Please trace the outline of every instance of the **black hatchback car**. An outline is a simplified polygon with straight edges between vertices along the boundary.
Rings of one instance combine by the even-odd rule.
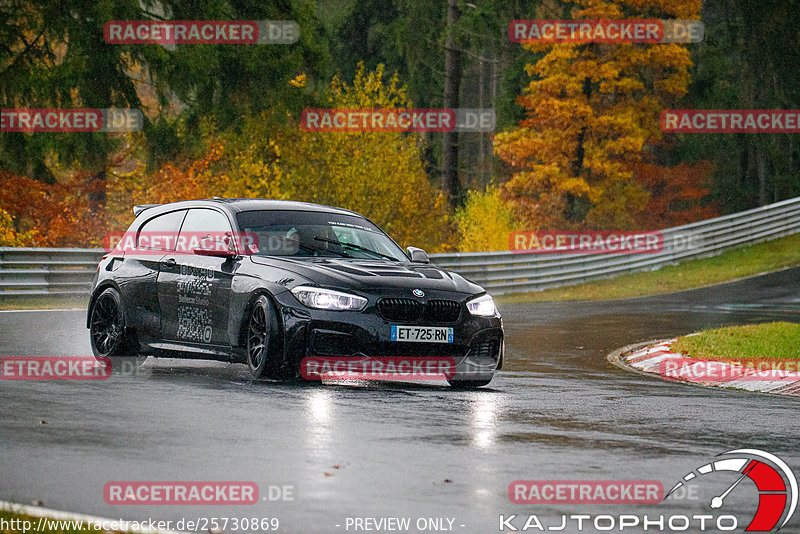
[[[424,250],[410,247],[405,252],[371,221],[353,211],[306,203],[270,200],[217,198],[134,207],[135,221],[99,264],[92,288],[87,319],[93,353],[101,357],[133,357],[142,362],[147,356],[200,358],[245,363],[256,378],[287,378],[301,375],[301,362],[308,358],[380,361],[389,358],[446,358],[455,363],[454,372],[445,376],[452,386],[475,387],[488,384],[503,362],[503,323],[491,297],[481,287],[452,272],[431,265]]]

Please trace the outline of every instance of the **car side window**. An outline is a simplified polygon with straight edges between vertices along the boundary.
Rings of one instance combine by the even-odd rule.
[[[136,247],[139,249],[150,250],[171,251],[175,248],[178,232],[187,210],[180,210],[157,216],[144,223],[141,227],[137,235]]]
[[[189,253],[194,249],[201,246],[218,248],[222,246],[234,251],[234,243],[231,226],[226,216],[216,210],[200,208],[190,209],[181,227],[178,239],[178,250]]]

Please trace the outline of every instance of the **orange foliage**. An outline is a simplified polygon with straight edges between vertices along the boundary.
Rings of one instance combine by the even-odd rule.
[[[102,196],[105,185],[104,181],[97,179],[90,180],[85,176],[77,176],[66,182],[49,185],[33,179],[17,176],[7,172],[0,172],[0,207],[11,215],[15,221],[15,231],[19,233],[29,233],[29,242],[23,243],[30,246],[51,247],[71,247],[100,246],[106,229],[106,223],[104,211],[97,200]]]
[[[700,200],[710,193],[705,183],[713,170],[711,162],[702,161],[692,165],[682,163],[673,168],[644,163],[634,165],[634,174],[636,181],[645,186],[650,192],[650,198],[645,208],[637,218],[638,225],[646,229],[661,229],[715,217],[719,215],[717,208],[713,205],[702,206]]]
[[[222,194],[225,188],[224,181],[209,168],[223,156],[224,146],[222,142],[211,145],[205,156],[182,165],[167,163],[155,172],[147,173],[142,165],[133,172],[110,178],[108,184],[108,216],[111,230],[125,230],[133,220],[132,206],[139,204],[157,204],[211,197]]]
[[[0,171],[0,208],[12,217],[3,219],[3,232],[17,237],[4,240],[17,246],[60,247],[102,247],[104,235],[110,230],[125,230],[133,219],[132,205],[147,203],[162,203],[214,196],[223,192],[225,185],[208,168],[220,158],[223,150],[222,144],[214,144],[203,158],[189,162],[184,166],[166,164],[153,173],[145,173],[143,168],[121,176],[110,176],[107,180],[91,179],[85,175],[76,175],[67,181],[50,184]]]
[[[679,44],[640,45],[632,44],[546,44],[533,42],[524,44],[526,50],[545,53],[539,60],[525,66],[531,80],[516,102],[526,109],[526,116],[516,128],[495,136],[495,153],[512,168],[513,174],[502,190],[516,217],[529,228],[550,227],[632,228],[648,201],[648,191],[633,179],[631,167],[639,163],[648,146],[657,145],[662,141],[658,120],[660,111],[686,94],[689,81],[690,54],[686,46]],[[605,19],[671,16],[694,18],[699,15],[699,0],[568,0],[575,6],[571,14],[574,19]]]
[[[32,245],[34,232],[21,233],[17,232],[13,219],[9,213],[0,208],[0,247],[23,247]]]

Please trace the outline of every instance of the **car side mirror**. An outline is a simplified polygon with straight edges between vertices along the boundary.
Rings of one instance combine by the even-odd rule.
[[[429,263],[430,261],[426,251],[420,248],[414,247],[407,247],[407,253],[411,261],[417,263]]]
[[[215,257],[228,258],[228,259],[237,257],[237,252],[233,250],[212,248],[204,248],[198,247],[193,250],[193,254],[204,256],[210,256]]]
[[[193,249],[193,253],[197,255],[227,258],[234,258],[238,256],[237,252],[232,246],[232,242],[230,237],[227,235],[222,239],[205,239],[200,242],[200,246]]]

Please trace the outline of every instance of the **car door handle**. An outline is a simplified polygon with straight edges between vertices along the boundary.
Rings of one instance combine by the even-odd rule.
[[[169,258],[164,262],[166,266],[171,267],[175,266],[176,264],[176,260],[173,258]]]

